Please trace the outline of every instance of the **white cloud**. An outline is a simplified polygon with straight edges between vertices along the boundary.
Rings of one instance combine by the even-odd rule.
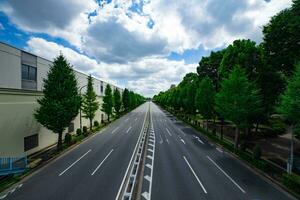
[[[108,4],[104,3],[99,7],[95,1],[67,0],[58,2],[54,0],[37,1],[33,0],[21,1],[14,0],[0,4],[0,8],[9,18],[11,22],[15,24],[21,29],[28,32],[43,33],[63,38],[76,47],[81,53],[41,38],[31,38],[28,42],[28,49],[34,53],[52,60],[61,50],[76,68],[87,73],[91,73],[105,79],[116,80],[118,84],[127,86],[146,95],[151,95],[167,88],[173,83],[178,83],[186,72],[195,71],[197,63],[188,65],[181,61],[173,61],[166,58],[170,52],[182,53],[189,49],[196,49],[201,45],[207,51],[230,44],[233,40],[241,38],[249,38],[258,42],[262,40],[261,27],[268,22],[270,18],[281,10],[291,5],[292,0],[273,0],[268,2],[263,0],[228,0],[224,1],[216,0],[191,0],[187,1],[177,0],[136,0],[132,1],[122,0],[114,0]],[[139,9],[143,13],[137,13],[131,10],[132,3],[143,2],[144,6]],[[154,26],[150,29],[147,25],[150,19],[154,21]],[[88,14],[95,11],[96,15],[88,17]]]
[[[125,86],[131,89],[147,96],[151,96],[164,89],[168,89],[171,84],[177,84],[187,72],[196,71],[196,66],[193,64],[187,65],[182,61],[171,61],[165,58],[149,57],[145,58],[145,59],[125,64],[110,64],[103,62],[99,62],[85,55],[79,53],[69,48],[67,48],[53,42],[49,42],[41,38],[32,37],[27,43],[27,50],[39,56],[52,60],[61,52],[77,70],[92,74],[100,78],[121,86]],[[125,80],[126,85],[123,84]]]

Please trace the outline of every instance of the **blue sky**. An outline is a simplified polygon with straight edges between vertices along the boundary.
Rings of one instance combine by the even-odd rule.
[[[150,96],[168,88],[172,84],[177,84],[187,72],[196,72],[197,64],[203,56],[208,56],[210,52],[222,49],[236,39],[249,38],[259,43],[262,38],[261,28],[274,14],[291,5],[291,0],[244,0],[240,1],[232,0],[221,1],[215,0],[192,0],[188,1],[172,0],[134,0],[130,1],[114,0],[89,0],[85,1],[77,0],[67,0],[59,2],[52,0],[37,1],[33,0],[1,0],[0,5],[0,41],[31,52],[48,59],[53,59],[61,51],[76,69],[89,73],[123,87],[127,87],[146,96]]]

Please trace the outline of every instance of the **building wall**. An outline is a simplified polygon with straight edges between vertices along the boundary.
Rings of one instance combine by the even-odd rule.
[[[37,85],[36,90],[23,90],[22,87],[21,73],[22,51],[2,43],[0,43],[0,132],[0,157],[20,156],[29,155],[56,143],[57,141],[57,135],[44,127],[36,121],[33,114],[38,107],[37,99],[42,97],[43,79],[47,77],[47,73],[50,69],[51,61],[38,57],[36,59],[37,74],[36,81]],[[100,109],[102,104],[102,98],[107,84],[101,80],[94,78],[94,90],[98,96],[97,98],[100,104]],[[24,138],[38,133],[38,146],[27,151],[24,151]],[[87,84],[87,75],[76,70],[75,73],[79,88]],[[108,118],[99,108],[94,119],[101,123],[102,116],[106,119]],[[73,121],[75,130],[70,133],[75,133],[76,129],[80,127],[79,114]],[[89,120],[82,117],[82,126],[89,126]],[[81,89],[82,95],[86,90],[86,86]],[[101,92],[101,85],[103,85],[103,92]],[[68,127],[65,132],[69,132]]]

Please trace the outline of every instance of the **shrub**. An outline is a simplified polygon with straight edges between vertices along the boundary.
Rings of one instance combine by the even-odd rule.
[[[76,131],[77,136],[78,135],[81,135],[82,133],[81,129],[79,127]]]
[[[298,194],[300,194],[300,176],[293,174],[288,174],[284,173],[282,178],[282,182],[285,186],[293,191]]]
[[[87,126],[83,126],[83,134],[87,134],[88,133],[88,129]]]
[[[259,160],[261,157],[262,153],[261,149],[259,145],[255,145],[254,149],[253,150],[253,159]]]
[[[94,125],[95,127],[99,127],[100,125],[98,121],[94,121]]]
[[[69,145],[69,143],[70,145],[72,141],[72,137],[71,134],[67,133],[66,135],[65,133],[65,137],[64,142]]]

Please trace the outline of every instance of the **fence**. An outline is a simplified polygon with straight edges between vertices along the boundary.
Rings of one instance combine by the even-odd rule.
[[[4,158],[0,158],[0,176],[2,176],[10,174],[22,173],[26,168],[27,164],[27,158],[25,157],[13,157],[15,158],[10,157],[6,157]]]

